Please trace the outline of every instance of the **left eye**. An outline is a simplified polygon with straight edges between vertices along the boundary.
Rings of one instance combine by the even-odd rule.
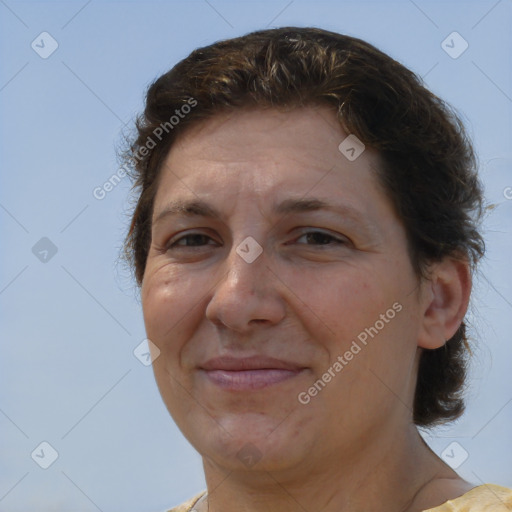
[[[345,240],[334,236],[328,233],[321,231],[311,231],[306,233],[305,233],[295,240],[296,242],[308,245],[323,245],[344,244]],[[305,240],[302,242],[299,240]]]

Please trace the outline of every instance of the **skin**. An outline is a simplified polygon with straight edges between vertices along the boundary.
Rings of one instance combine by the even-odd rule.
[[[147,336],[161,352],[153,364],[156,380],[166,406],[182,432],[203,457],[210,512],[290,510],[347,511],[414,511],[434,507],[471,489],[425,445],[412,422],[412,405],[420,350],[439,347],[455,333],[467,309],[471,285],[467,262],[448,259],[432,267],[430,280],[419,281],[409,259],[404,228],[376,178],[375,170],[380,164],[378,155],[368,148],[352,163],[337,148],[347,136],[328,107],[310,107],[284,112],[273,110],[240,110],[202,122],[180,135],[163,164],[154,206],[151,244],[141,291]],[[291,362],[302,370],[285,380],[259,389],[228,390],[210,379],[202,367],[209,359],[227,354],[238,358],[264,355]],[[296,398],[319,380],[365,329],[375,325],[395,303],[402,307],[367,343],[306,405]],[[313,198],[345,209],[339,211],[324,208],[276,213],[276,204]],[[250,264],[236,250],[248,236],[257,241],[263,252]],[[210,216],[179,209],[173,212],[169,207],[201,200],[215,212]]]

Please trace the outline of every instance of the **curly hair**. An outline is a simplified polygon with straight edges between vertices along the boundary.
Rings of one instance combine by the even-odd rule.
[[[418,278],[428,278],[429,265],[448,256],[468,261],[472,271],[484,253],[484,242],[479,232],[479,223],[483,208],[482,188],[477,175],[474,151],[460,119],[451,107],[424,87],[420,78],[404,66],[366,42],[359,39],[315,28],[286,27],[254,32],[241,37],[221,41],[195,50],[152,84],[147,91],[144,113],[137,118],[135,135],[125,156],[129,166],[137,199],[125,245],[125,255],[132,267],[138,286],[142,282],[151,239],[151,219],[161,165],[177,137],[188,128],[219,113],[246,107],[288,109],[324,104],[334,110],[344,131],[356,135],[365,145],[378,151],[383,163],[377,175],[405,227],[411,262]],[[456,419],[464,410],[463,392],[468,360],[466,325],[463,321],[454,336],[438,349],[421,351],[413,409],[413,420],[417,426],[429,427]]]

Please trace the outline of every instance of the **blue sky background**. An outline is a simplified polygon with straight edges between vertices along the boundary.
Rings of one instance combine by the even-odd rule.
[[[129,215],[129,184],[126,178],[100,201],[92,193],[118,170],[115,148],[122,129],[142,107],[143,94],[149,83],[196,47],[261,28],[291,25],[320,27],[364,38],[423,76],[428,87],[455,106],[462,115],[475,142],[488,200],[493,206],[484,225],[489,250],[477,279],[471,317],[475,350],[467,413],[459,423],[425,434],[432,448],[441,455],[450,444],[457,460],[467,457],[457,470],[476,485],[487,481],[512,487],[512,380],[511,376],[512,274],[510,270],[512,202],[504,197],[512,184],[512,1],[447,1],[256,1],[194,0],[161,2],[139,1],[71,1],[61,2],[0,0],[0,148],[1,154],[0,201],[1,253],[0,272],[0,511],[18,512],[34,508],[43,511],[94,511],[157,512],[182,501],[204,487],[201,460],[175,427],[159,397],[150,366],[144,366],[132,353],[145,337],[137,292],[127,271],[117,262]],[[446,53],[440,43],[456,30],[470,46],[456,59]],[[58,49],[44,60],[30,45],[45,30],[57,41]],[[31,454],[45,440],[60,454],[48,470],[40,467],[52,452],[44,447]],[[51,48],[47,35],[45,49]]]

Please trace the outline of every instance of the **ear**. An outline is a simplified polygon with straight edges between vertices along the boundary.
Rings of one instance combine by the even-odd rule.
[[[445,258],[444,260],[431,266],[430,277],[422,283],[423,288],[421,312],[422,316],[418,340],[418,346],[427,349],[435,349],[444,345],[455,333],[462,322],[468,307],[471,290],[471,275],[469,264],[466,260],[460,260],[452,258]]]

